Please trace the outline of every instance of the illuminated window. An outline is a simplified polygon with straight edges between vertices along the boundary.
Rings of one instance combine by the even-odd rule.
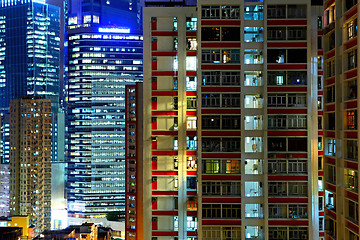
[[[187,169],[194,170],[198,169],[197,168],[197,161],[195,157],[187,157]]]
[[[77,25],[77,17],[70,17],[68,23],[70,25]]]
[[[83,22],[86,23],[91,23],[91,15],[85,15],[83,18]]]
[[[99,23],[99,16],[93,15],[93,23]]]
[[[187,130],[196,130],[197,124],[197,118],[195,117],[187,117]]]
[[[355,129],[353,130],[357,129],[357,111],[355,110],[350,110],[352,111],[347,111],[346,120],[348,130],[349,129]]]

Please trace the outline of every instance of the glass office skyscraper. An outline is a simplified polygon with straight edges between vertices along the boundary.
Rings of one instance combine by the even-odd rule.
[[[129,10],[121,19],[128,14],[134,16],[128,24],[117,20],[123,11],[118,7],[116,1],[107,1],[103,3],[99,1],[71,1],[68,6],[67,47],[67,75],[66,80],[67,92],[66,96],[67,110],[66,114],[67,138],[67,194],[69,217],[69,224],[73,224],[80,220],[76,218],[104,217],[107,212],[116,211],[124,212],[125,206],[124,200],[125,188],[125,85],[142,80],[142,34],[132,27],[137,25],[136,15]],[[113,19],[112,26],[109,25],[109,19]],[[112,8],[111,13],[104,10]]]
[[[52,100],[53,106],[58,106],[59,90],[59,71],[60,39],[60,8],[47,4],[43,1],[21,0],[10,1],[6,0],[2,0],[0,10],[0,112],[7,112],[9,108],[10,100],[19,98],[26,95],[37,95],[45,97]]]

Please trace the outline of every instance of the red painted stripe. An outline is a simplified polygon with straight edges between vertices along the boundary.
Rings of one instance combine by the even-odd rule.
[[[186,114],[188,116],[196,116],[196,111],[187,111]]]
[[[177,51],[153,51],[152,54],[152,56],[176,56],[178,55]]]
[[[241,131],[237,130],[228,130],[226,131],[202,131],[201,134],[203,136],[241,136]]]
[[[268,136],[307,136],[307,131],[282,131],[278,130],[280,131],[268,131]]]
[[[157,181],[153,181],[151,182],[152,190],[157,190]]]
[[[357,12],[357,5],[354,5],[352,8],[345,13],[345,20],[347,20],[354,16]]]
[[[292,226],[299,225],[308,225],[308,221],[306,220],[269,220],[268,223],[270,225],[279,225],[284,226],[288,225]]]
[[[323,50],[318,50],[318,55],[323,55]]]
[[[359,196],[358,198],[358,194],[351,192],[347,190],[345,190],[345,196],[355,201],[356,202],[358,202]]]
[[[152,36],[178,36],[178,32],[170,31],[152,31]]]
[[[345,79],[349,79],[355,77],[357,77],[357,69],[354,69],[345,73]]]
[[[178,72],[176,71],[152,71],[152,76],[177,76],[178,74]]]
[[[268,114],[307,114],[307,109],[292,109],[280,108],[278,109],[269,109],[267,110]]]
[[[202,203],[241,203],[241,198],[224,197],[220,198],[213,198],[203,197],[202,199]]]
[[[308,176],[288,176],[271,175],[273,176],[268,176],[268,180],[271,181],[271,180],[278,181],[308,181]]]
[[[323,115],[323,111],[318,111],[318,115],[321,115],[319,116]]]
[[[157,41],[152,41],[152,45],[151,43],[152,47],[152,51],[157,51]]]
[[[307,69],[307,64],[268,64],[267,68],[270,70],[302,70],[300,69],[304,70]]]
[[[323,191],[319,191],[321,192],[318,192],[319,196],[324,196],[324,192]]]
[[[326,85],[330,85],[334,83],[335,83],[335,76],[327,79],[326,80]]]
[[[324,6],[325,10],[327,8],[335,2],[335,0],[329,0],[327,1],[326,1],[324,5],[325,7]]]
[[[157,141],[152,141],[151,146],[152,144],[152,149],[155,150],[153,149],[157,149]]]
[[[153,81],[151,82],[152,86],[152,90],[157,90],[157,81]]]
[[[197,52],[195,51],[187,51],[186,54],[186,56],[197,56]]]
[[[335,56],[335,48],[325,54],[326,55],[326,59],[328,59]]]
[[[153,221],[152,224],[152,230],[157,230],[158,228],[158,222],[157,221]]]
[[[294,20],[288,19],[284,19],[282,20],[268,20],[267,23],[270,27],[270,25],[272,26],[276,25],[274,26],[283,25],[307,25],[307,20]]]
[[[197,236],[197,232],[193,231],[188,231],[186,232],[187,236],[195,236],[193,237]],[[192,216],[197,216],[198,215],[194,215]],[[189,215],[191,216],[193,215]]]
[[[319,70],[318,73],[318,75],[323,75],[323,71],[321,70]]]
[[[152,211],[152,215],[155,216],[176,216],[178,215],[178,211]]]
[[[169,156],[178,155],[178,151],[172,150],[161,150],[156,151],[152,151],[152,155],[165,156]]]
[[[328,209],[325,209],[325,215],[330,217],[334,219],[335,221],[336,219],[336,213]]]
[[[152,110],[157,110],[157,101],[153,101],[151,102]]]
[[[323,95],[323,91],[318,91],[318,95]]]
[[[157,115],[162,116],[175,116],[179,113],[176,111],[152,111],[152,115],[155,116]]]
[[[323,151],[318,151],[319,156],[320,155],[324,155]]]
[[[152,176],[171,176],[178,175],[178,172],[176,171],[152,171]]]
[[[197,191],[187,191],[187,195],[192,196],[196,196],[197,195]]]
[[[225,108],[219,109],[221,108],[215,109],[208,109],[202,108],[201,110],[201,114],[240,114],[241,112],[241,110],[239,109],[223,109]]]
[[[197,211],[187,211],[187,216],[197,216]]]
[[[205,26],[206,25],[211,25],[220,26],[225,25],[223,26],[236,25],[240,25],[241,23],[241,21],[239,20],[202,20],[201,23],[201,25]]]
[[[197,172],[195,171],[187,171],[187,176],[196,176],[197,174]]]
[[[319,212],[319,216],[324,216],[326,214],[323,212]]]
[[[322,170],[320,171],[318,171],[318,176],[324,176],[324,171]],[[321,193],[320,191],[319,195]]]
[[[346,107],[346,109],[357,108],[357,100],[353,100],[355,101],[347,102],[345,103]]]
[[[330,104],[332,105],[328,105],[324,108],[326,108],[326,111],[335,111],[335,104]]]
[[[157,161],[152,161],[152,170],[157,170]]]
[[[171,195],[178,195],[178,191],[152,191],[152,195],[154,196],[158,196]]]
[[[325,186],[326,186],[325,189],[328,190],[332,191],[332,192],[336,193],[336,186],[333,185],[329,183],[326,183]]]
[[[197,155],[197,151],[186,151],[186,155]]]
[[[186,94],[186,96],[196,96],[197,94],[197,92],[195,91],[187,91]]]
[[[325,232],[319,232],[319,237],[325,237]]]
[[[323,35],[323,31],[322,30],[318,30],[318,35],[322,36]]]
[[[197,71],[186,71],[186,76],[197,76]]]
[[[323,131],[318,131],[318,135],[323,135]]]
[[[152,131],[152,135],[159,135],[157,136],[162,135],[166,135],[164,136],[171,135],[178,135],[178,131]]]
[[[359,231],[359,227],[350,221],[346,219],[345,220],[345,226],[349,228],[355,232],[358,233]]]
[[[216,174],[212,175],[202,175],[202,180],[241,180],[241,175],[223,175]]]
[[[239,70],[241,69],[241,65],[239,64],[235,65],[225,64],[210,64],[204,65],[206,64],[202,64],[201,67],[202,70]]]
[[[241,158],[241,153],[202,153],[202,157],[205,158]]]
[[[344,44],[344,46],[345,50],[346,50],[357,45],[357,37],[354,38]]]
[[[307,87],[267,87],[267,92],[307,92]]]
[[[176,96],[178,95],[178,91],[152,91],[152,96]]]
[[[153,61],[152,64],[152,69],[153,71],[157,70],[157,61]]]
[[[239,87],[201,87],[201,92],[240,92],[241,90],[241,88]]]
[[[268,198],[268,202],[271,203],[306,203],[308,202],[308,198]]]
[[[307,47],[307,42],[293,42],[289,41],[287,42],[268,42],[267,45],[268,48],[285,48],[290,47],[288,48],[293,47],[303,47],[303,48]]]
[[[358,163],[354,162],[346,161],[345,159],[344,164],[346,168],[349,168],[357,171],[358,169]]]
[[[155,31],[156,29],[157,31],[157,21],[152,21],[151,24],[151,30]]]
[[[189,136],[196,136],[197,134],[197,132],[195,131],[186,131],[186,135]]]
[[[152,236],[178,236],[178,232],[172,231],[152,231]],[[154,229],[152,230],[156,230],[158,229]]]
[[[233,48],[239,48],[241,47],[241,43],[239,42],[202,42],[201,45],[202,48],[222,48],[226,47]]]
[[[186,34],[186,36],[196,36],[197,34],[197,32],[195,31],[187,31]]]
[[[212,220],[202,220],[202,224],[205,225],[241,225],[241,220],[225,220],[219,219],[216,219]]]
[[[329,157],[325,157],[326,163],[334,165],[336,164],[336,160],[333,158]]]
[[[345,132],[346,139],[347,138],[357,139],[358,137],[358,136],[357,132]]]
[[[332,132],[326,131],[328,132],[325,132],[327,137],[330,137],[335,138],[335,132],[330,131]]]

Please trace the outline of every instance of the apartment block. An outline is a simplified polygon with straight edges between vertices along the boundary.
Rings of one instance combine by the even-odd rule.
[[[325,100],[324,107],[324,179],[325,223],[326,239],[339,239],[354,240],[359,239],[359,191],[358,187],[359,179],[359,166],[358,161],[359,157],[358,146],[359,131],[358,128],[358,113],[359,99],[357,95],[358,89],[358,38],[358,18],[359,6],[356,1],[333,1],[329,0],[324,2],[323,36],[324,40],[323,50],[324,62],[324,96]]]
[[[322,113],[322,66],[317,66],[322,60],[321,31],[318,23],[322,21],[322,7],[312,6],[310,1],[269,1],[265,2],[251,1],[203,1],[199,0],[196,7],[148,7],[144,9],[144,90],[144,104],[143,181],[144,235],[153,240],[174,239],[319,239],[325,234],[319,220],[324,213],[319,209],[319,195],[324,195],[322,190],[321,165],[322,146],[319,138],[322,134],[318,129]]]
[[[28,96],[20,99],[11,101],[10,110],[10,215],[16,215],[29,216],[29,220],[30,224],[34,225],[34,231],[35,235],[46,229],[50,229],[51,211],[51,119],[51,100]]]

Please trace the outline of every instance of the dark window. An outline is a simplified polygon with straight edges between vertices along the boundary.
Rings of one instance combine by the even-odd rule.
[[[267,59],[268,63],[285,63],[286,61],[286,51],[282,49],[268,49],[267,52]]]
[[[284,27],[268,27],[267,30],[267,39],[270,40],[286,40],[286,28]]]
[[[240,41],[240,28],[238,27],[222,27],[221,30],[221,40],[224,41]]]
[[[201,40],[204,41],[220,41],[220,28],[218,27],[202,27],[201,32]]]
[[[240,107],[240,94],[222,94],[222,107],[231,107],[229,108],[236,107]]]
[[[203,138],[202,141],[202,151],[205,152],[220,152],[220,142],[221,144],[220,138]]]
[[[240,129],[241,124],[240,120],[240,116],[224,116],[226,115],[222,116],[222,129]]]
[[[220,85],[220,72],[203,72],[202,75],[202,85]]]
[[[277,18],[286,18],[286,6],[284,5],[268,5],[268,19]]]
[[[240,152],[241,150],[240,138],[223,138],[222,141],[222,152]]]
[[[288,71],[287,74],[287,84],[290,85],[306,85],[307,83],[307,72],[303,71]]]
[[[205,129],[220,129],[220,116],[202,116],[202,128]]]
[[[307,63],[307,49],[288,49],[287,60],[286,62],[289,63]]]
[[[220,94],[202,94],[202,107],[220,107]]]
[[[306,18],[306,13],[307,9],[306,5],[288,5],[288,10],[287,17],[290,18]]]
[[[307,150],[307,138],[289,138],[288,141],[288,151],[295,151],[306,152]]]
[[[322,49],[322,36],[319,36],[318,39],[318,49]]]
[[[327,126],[327,130],[335,130],[335,113],[328,113],[327,122],[328,122]]]
[[[286,138],[268,138],[268,151],[286,151]]]
[[[346,0],[346,10],[348,10],[353,7],[353,6],[357,4],[357,0]]]

